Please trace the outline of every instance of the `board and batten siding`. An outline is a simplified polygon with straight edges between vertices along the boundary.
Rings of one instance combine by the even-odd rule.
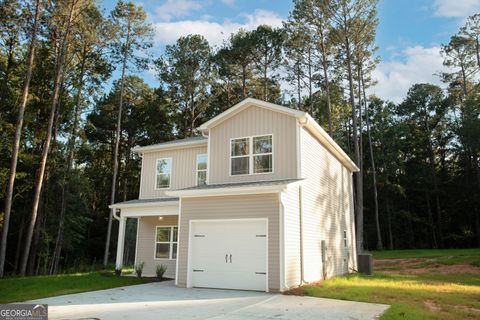
[[[356,268],[356,257],[352,187],[352,173],[348,170],[306,129],[300,128],[301,150],[301,175],[306,178],[301,190],[301,198],[303,214],[304,260],[304,281],[314,281],[322,279],[323,273],[328,277],[344,274]],[[326,240],[327,253],[324,271],[323,269],[321,249],[321,240]],[[344,230],[347,231],[347,250],[344,246],[343,236]]]
[[[190,220],[215,219],[235,219],[268,218],[268,282],[269,290],[275,292],[280,291],[280,272],[279,220],[279,200],[278,193],[262,194],[249,195],[182,198],[180,222],[178,260],[179,265],[178,270],[178,286],[183,287],[187,287],[188,259],[188,248],[190,229],[189,231]]]
[[[165,197],[165,191],[185,188],[195,186],[196,184],[196,161],[198,154],[207,154],[207,143],[201,146],[176,148],[158,151],[145,152],[142,157],[142,166],[140,190],[139,199],[148,199],[152,198]],[[156,172],[156,160],[161,158],[172,158],[172,167],[170,188],[156,190],[155,186]]]
[[[164,265],[168,267],[164,275],[167,278],[175,279],[176,267],[176,259],[155,259],[155,246],[156,226],[178,226],[178,216],[163,216],[161,221],[158,216],[154,217],[142,217],[138,218],[137,243],[135,262],[136,264],[144,262],[143,275],[146,276],[156,276],[156,265]]]
[[[296,128],[296,118],[292,116],[255,106],[250,106],[215,126],[209,130],[210,155],[209,164],[209,184],[267,180],[273,180],[293,178],[297,178],[296,136],[295,132]],[[274,169],[272,173],[246,175],[230,176],[230,139],[251,136],[264,135],[273,134],[273,163]]]

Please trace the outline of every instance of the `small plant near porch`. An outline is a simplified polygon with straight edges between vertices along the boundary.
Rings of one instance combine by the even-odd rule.
[[[143,271],[144,266],[144,262],[143,261],[141,262],[136,264],[135,266],[135,270],[137,277],[141,278]]]
[[[158,279],[159,280],[163,280],[163,277],[165,273],[167,270],[167,266],[163,264],[161,264],[156,266],[156,275]]]

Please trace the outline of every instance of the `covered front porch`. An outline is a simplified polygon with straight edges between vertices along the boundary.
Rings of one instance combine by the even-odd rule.
[[[114,209],[114,218],[119,221],[119,227],[116,258],[116,268],[121,269],[124,264],[124,251],[126,222],[128,218],[137,219],[136,243],[135,254],[135,264],[144,263],[143,272],[143,276],[155,276],[155,272],[157,265],[163,265],[168,268],[164,276],[170,278],[175,278],[176,272],[176,265],[178,245],[178,225],[179,203],[178,198],[168,197],[170,198],[145,199],[133,200],[112,205],[109,207]]]

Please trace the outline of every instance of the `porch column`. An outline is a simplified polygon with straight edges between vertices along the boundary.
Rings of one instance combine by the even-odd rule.
[[[116,264],[116,269],[121,269],[123,265],[123,261],[124,245],[125,235],[126,217],[124,217],[120,214],[119,226],[118,237],[117,247]]]

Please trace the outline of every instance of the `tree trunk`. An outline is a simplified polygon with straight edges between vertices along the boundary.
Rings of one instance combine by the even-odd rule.
[[[312,70],[311,53],[311,49],[312,48],[308,47],[308,74],[309,94],[309,100],[310,104],[309,111],[311,115],[311,116],[315,118],[314,111],[314,107],[312,83]]]
[[[128,59],[128,49],[130,38],[130,24],[128,24],[127,31],[126,41],[124,50],[124,54],[122,64],[121,78],[120,85],[120,94],[116,132],[114,151],[113,160],[113,171],[111,187],[110,204],[115,204],[116,183],[117,179],[118,163],[118,157],[121,132],[121,124],[123,104],[123,100],[124,82],[126,66]],[[106,267],[108,263],[109,250],[111,234],[112,222],[112,218],[114,213],[114,209],[110,209],[110,213],[108,218],[107,237],[106,235],[105,249],[103,263],[104,267]]]
[[[328,71],[328,65],[327,54],[325,46],[323,32],[321,35],[321,46],[322,66],[324,78],[325,91],[327,102],[327,106],[328,128],[328,132],[331,137],[332,133],[332,127],[331,106],[330,89]]]
[[[388,231],[389,237],[389,249],[392,250],[394,249],[393,238],[392,226],[391,217],[391,211],[390,204],[389,200],[388,193],[387,193],[385,198],[387,218]]]
[[[349,92],[350,103],[352,107],[352,120],[353,142],[355,157],[355,162],[357,166],[361,165],[358,135],[357,118],[353,83],[353,79],[351,55],[350,43],[347,35],[344,40],[345,42],[347,66],[349,88],[350,94]],[[362,172],[355,172],[355,202],[356,224],[356,232],[357,252],[362,254],[363,250],[363,183]]]
[[[37,0],[36,3],[34,20],[29,47],[29,52],[24,84],[20,106],[18,113],[11,159],[10,170],[5,198],[4,211],[4,217],[0,249],[0,279],[4,274],[4,269],[6,254],[6,249],[9,225],[11,210],[16,172],[20,142],[23,125],[24,115],[27,102],[34,61],[37,34],[41,12],[41,0]]]
[[[361,80],[363,96],[365,111],[365,117],[368,139],[369,147],[369,151],[372,169],[372,178],[373,188],[374,204],[375,216],[377,239],[377,250],[383,250],[383,245],[380,227],[379,215],[378,196],[377,186],[376,169],[372,141],[370,128],[369,117],[368,106],[366,98],[365,85],[363,75],[361,71]]]
[[[71,26],[73,21],[75,5],[77,0],[72,0],[67,25],[62,40],[58,59],[55,74],[52,103],[46,134],[40,161],[39,167],[37,171],[35,183],[31,217],[27,230],[25,245],[20,268],[20,275],[24,276],[25,274],[34,228],[36,222],[38,209],[43,183],[46,164],[50,147],[56,109],[59,98],[59,92],[63,77],[64,67],[68,44],[68,36],[71,30]]]
[[[438,244],[436,234],[435,223],[434,225],[433,218],[431,209],[430,198],[430,194],[428,190],[426,192],[426,196],[427,212],[432,235],[432,242],[433,240],[432,247],[434,248],[438,248]]]
[[[247,96],[246,87],[247,70],[247,66],[242,66],[242,97],[244,100]]]
[[[300,62],[297,61],[297,95],[298,99],[297,104],[297,109],[300,110],[301,110],[301,75],[300,66]]]
[[[75,100],[74,115],[74,120],[68,143],[67,152],[67,158],[64,176],[63,178],[61,194],[61,204],[58,229],[52,260],[50,267],[49,274],[56,274],[57,272],[63,244],[63,233],[65,221],[66,208],[67,204],[66,197],[68,190],[69,177],[72,169],[75,155],[75,144],[78,133],[78,129],[81,112],[81,101],[84,79],[86,56],[87,49],[85,44],[82,53],[82,59],[80,68],[79,83]]]
[[[435,207],[437,218],[437,231],[438,235],[437,244],[441,247],[443,247],[442,223],[441,209],[439,193],[438,180],[436,172],[436,163],[433,151],[432,143],[429,136],[428,140],[428,144],[427,148],[428,148],[430,166],[432,177],[434,197],[435,197]],[[427,132],[430,136],[430,132],[427,123]]]

